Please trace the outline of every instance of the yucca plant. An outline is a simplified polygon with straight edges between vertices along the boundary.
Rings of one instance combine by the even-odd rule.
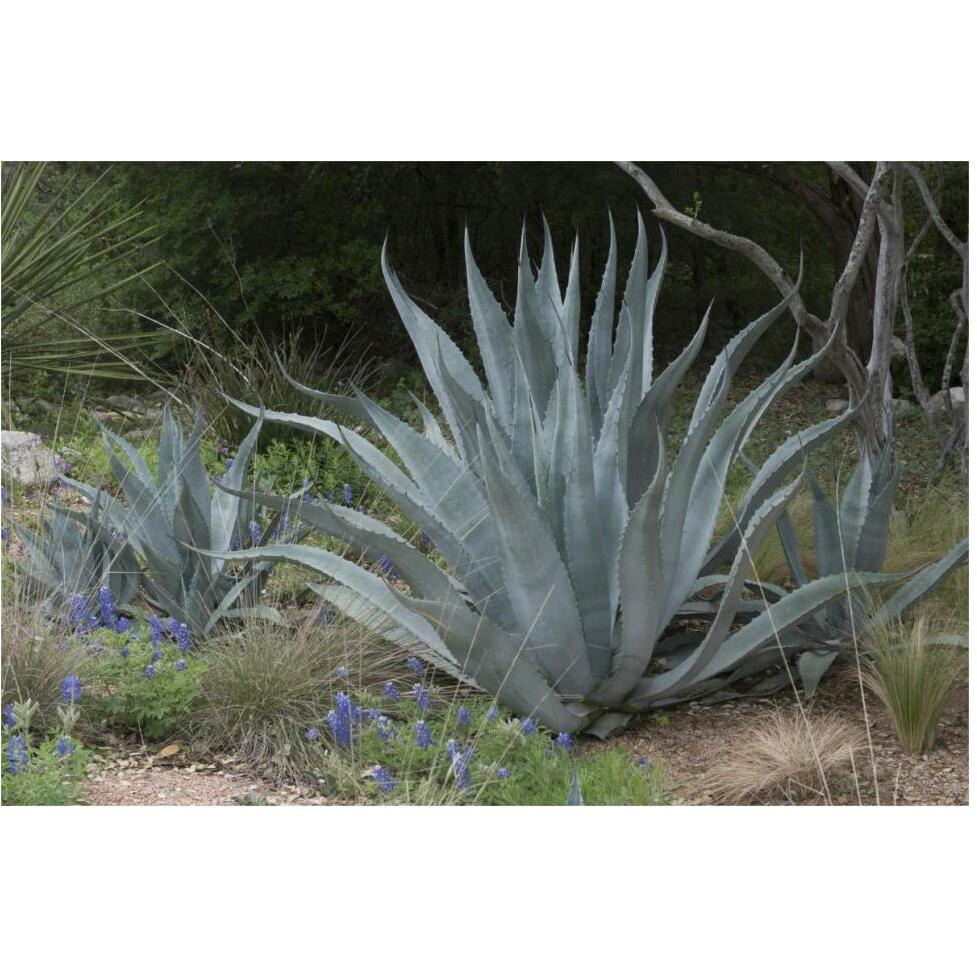
[[[851,574],[852,585],[842,597],[827,604],[799,626],[789,640],[796,642],[810,637],[812,648],[799,657],[800,672],[807,694],[812,694],[823,674],[843,649],[857,650],[858,636],[867,630],[893,625],[933,592],[950,574],[969,559],[969,538],[962,539],[943,558],[918,569],[880,604],[857,584],[863,573],[880,574],[885,561],[892,511],[899,475],[899,464],[890,440],[875,463],[864,448],[857,466],[837,503],[827,495],[809,469],[806,474],[812,501],[816,561],[820,576]],[[795,588],[802,587],[809,581],[790,517],[786,511],[776,523]]]
[[[187,440],[168,408],[164,409],[155,479],[138,449],[100,424],[104,449],[126,502],[107,500],[104,515],[119,539],[126,541],[146,568],[142,587],[150,603],[189,627],[196,636],[207,635],[222,618],[257,616],[281,622],[279,613],[258,603],[262,587],[274,564],[265,560],[241,574],[231,573],[225,558],[202,556],[200,550],[230,550],[250,542],[255,528],[256,507],[249,495],[213,491],[199,451],[205,427],[200,412]],[[241,490],[262,424],[260,418],[241,444],[223,480],[229,489]],[[262,543],[277,537],[292,541],[300,535],[276,516],[255,541]],[[64,482],[91,500],[99,495],[98,489],[65,477]]]
[[[83,514],[55,504],[41,519],[41,531],[37,533],[16,522],[11,522],[30,554],[24,565],[30,583],[42,596],[48,610],[63,609],[71,601],[81,601],[81,607],[93,608],[100,590],[107,587],[115,604],[126,604],[136,595],[141,581],[141,570],[131,547],[114,534],[105,510],[106,501],[101,493],[95,491],[88,512]]]
[[[271,545],[240,554],[214,551],[223,559],[290,560],[328,575],[334,582],[316,588],[327,601],[458,678],[496,694],[505,705],[556,730],[605,734],[638,712],[757,678],[798,651],[782,648],[776,636],[844,593],[844,573],[814,581],[765,608],[763,583],[751,580],[747,548],[768,532],[801,483],[781,484],[803,455],[849,420],[851,411],[792,436],[760,468],[737,515],[735,531],[710,550],[730,466],[768,405],[810,369],[820,354],[795,365],[794,354],[724,417],[732,377],[751,348],[788,306],[789,296],[730,341],[704,378],[683,444],[670,459],[665,438],[672,398],[706,338],[708,314],[682,354],[656,376],[653,370],[653,313],[665,270],[666,247],[650,275],[646,232],[639,220],[636,249],[614,330],[616,247],[614,233],[590,331],[583,381],[579,376],[580,288],[576,246],[565,290],[561,290],[548,227],[541,267],[534,275],[523,233],[513,327],[488,288],[465,241],[470,308],[485,377],[484,383],[451,339],[410,299],[382,253],[384,277],[440,407],[448,431],[422,406],[423,432],[414,430],[365,396],[318,395],[322,401],[372,425],[404,464],[402,469],[367,438],[333,421],[266,410],[265,418],[335,439],[431,542],[441,558],[433,561],[382,523],[343,506],[301,505],[289,511],[375,560],[383,554],[410,589],[394,588],[353,561],[313,547]],[[867,573],[859,582],[873,588],[891,578]],[[259,501],[284,511],[290,500],[265,497]],[[713,600],[693,600],[711,587],[721,592]],[[261,407],[231,401],[255,417]]]

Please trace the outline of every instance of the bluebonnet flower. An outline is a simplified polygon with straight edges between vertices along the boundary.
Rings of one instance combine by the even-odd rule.
[[[453,739],[449,744],[448,752],[451,759],[452,771],[455,777],[456,785],[461,791],[470,786],[470,774],[468,766],[474,751],[473,746],[462,751]]]
[[[175,671],[180,672],[187,670],[188,666],[187,661],[181,659],[176,662],[174,667]]]
[[[130,651],[129,647],[126,645],[119,650],[120,657],[125,658],[129,656]]]
[[[158,649],[154,651],[153,650],[150,661],[153,665],[154,664],[163,658],[163,651]]]
[[[275,540],[279,539],[281,535],[287,533],[291,525],[291,521],[288,515],[283,513],[272,534]]]
[[[3,546],[6,547],[9,545],[9,532],[8,528],[4,526],[5,527],[0,527],[0,542],[2,542]]]
[[[340,666],[336,668],[335,673],[336,677],[340,679],[346,679],[349,675],[349,671],[348,667],[344,666]]]
[[[331,608],[323,607],[318,611],[317,619],[319,623],[328,624],[335,616],[335,611]]]
[[[253,545],[257,545],[261,542],[262,532],[260,524],[256,521],[251,521],[248,525],[248,529],[251,541]]]
[[[231,550],[234,551],[241,549],[242,545],[241,537],[239,534],[235,534],[231,542]]]
[[[233,457],[228,457],[225,461],[225,473],[230,471],[234,464],[235,458]]]
[[[535,722],[532,717],[526,717],[520,725],[520,731],[524,734],[529,735],[537,732],[537,727]]]
[[[648,757],[642,756],[637,758],[636,763],[639,767],[646,769],[651,768],[651,762]]]
[[[561,732],[557,737],[556,741],[557,747],[564,750],[568,755],[572,753],[573,749],[573,744],[571,735],[566,732]]]
[[[59,757],[63,758],[74,753],[75,749],[74,743],[69,737],[61,736],[57,742],[57,752]]]
[[[344,500],[347,506],[352,506],[354,501],[353,492],[351,486],[346,482],[342,487],[342,492]]]
[[[90,611],[87,601],[83,595],[77,594],[70,594],[67,603],[68,623],[72,630],[77,634],[81,635],[86,634],[98,626],[98,619]]]
[[[215,445],[215,450],[218,455],[229,455],[229,443],[225,437],[217,437]]]
[[[146,678],[150,679],[154,677],[155,673],[155,669],[153,665],[148,665],[144,670],[143,674]]]
[[[155,614],[150,617],[150,632],[151,642],[153,646],[157,645],[162,639],[163,635],[163,623]]]
[[[430,747],[433,741],[430,731],[427,725],[422,719],[415,723],[415,736],[417,744],[421,749],[426,749]]]
[[[82,695],[82,686],[78,675],[69,675],[62,681],[62,699],[64,703],[69,705],[79,700]]]
[[[431,707],[431,701],[430,696],[421,683],[415,683],[412,688],[413,695],[418,705],[422,712],[427,712]]]
[[[383,742],[388,742],[392,737],[396,735],[396,731],[393,722],[387,717],[382,715],[376,719],[376,726],[377,734]]]
[[[500,712],[498,705],[493,703],[493,704],[486,713],[486,719],[490,721],[499,718]]]
[[[336,708],[330,711],[325,720],[335,740],[339,746],[348,747],[352,745],[353,739],[353,722],[359,718],[359,712],[346,693],[340,692],[334,696]]]
[[[424,670],[424,663],[416,656],[411,655],[406,659],[406,663],[409,669],[415,674],[421,674]]]
[[[105,587],[101,587],[98,594],[99,608],[102,625],[115,631],[117,623],[116,608],[113,596],[109,588]]]
[[[457,719],[460,725],[464,726],[468,726],[470,722],[470,713],[467,707],[461,705],[457,712]]]
[[[166,628],[171,634],[174,633],[179,623],[176,618],[171,616],[167,619],[166,624]]]
[[[312,727],[307,729],[305,735],[306,739],[310,742],[315,741],[319,735],[319,731],[316,727]]]
[[[0,486],[0,501],[5,504],[9,501],[9,491],[6,485],[2,485],[4,486]]]
[[[313,484],[308,479],[304,479],[301,486],[302,496],[302,502],[308,503],[312,501],[312,496],[309,490]]]
[[[504,767],[500,767],[496,772],[496,777],[499,779],[506,779],[510,777],[510,772],[508,768]]]
[[[388,681],[383,685],[382,690],[384,696],[396,702],[399,698],[399,693],[394,682],[392,681]]]
[[[12,728],[14,724],[14,707],[13,703],[8,703],[2,710],[4,725],[9,728]]]
[[[118,618],[116,625],[116,629],[117,633],[122,634],[126,632],[130,628],[132,623],[130,619],[121,615]]]
[[[384,794],[389,794],[396,786],[396,781],[387,770],[378,764],[371,770],[371,775],[377,784],[380,790]]]
[[[188,650],[192,642],[191,634],[189,626],[185,623],[180,623],[176,630],[179,651],[184,652]]]
[[[390,580],[395,581],[399,579],[399,574],[391,559],[384,553],[377,561],[377,567],[380,572]]]
[[[382,713],[379,708],[373,707],[368,712],[368,717],[370,721],[375,722],[382,718]]]
[[[29,760],[29,756],[24,738],[18,735],[10,738],[7,745],[8,769],[10,773],[15,774],[23,770],[26,766]]]

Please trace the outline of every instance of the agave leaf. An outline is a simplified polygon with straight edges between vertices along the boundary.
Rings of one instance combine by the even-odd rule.
[[[571,257],[567,286],[561,312],[562,330],[565,337],[568,354],[575,370],[578,363],[579,354],[580,322],[581,303],[580,294],[579,238],[575,236]]]
[[[541,328],[551,348],[553,361],[560,362],[568,355],[567,340],[564,331],[562,319],[562,311],[563,303],[556,269],[553,242],[548,224],[543,214],[544,249],[538,277],[535,284],[537,317]]]
[[[421,416],[423,425],[424,435],[446,453],[457,458],[457,453],[445,437],[437,420],[433,414],[421,400],[416,397],[413,393],[409,392]],[[358,402],[358,408],[362,408]]]
[[[525,636],[530,657],[563,694],[579,695],[589,691],[592,683],[582,625],[570,579],[553,539],[538,510],[502,477],[500,469],[493,464],[483,464],[488,499],[497,533],[501,568],[518,632]],[[489,443],[478,432],[482,458],[489,458]]]
[[[868,452],[863,449],[856,470],[847,484],[843,493],[837,516],[846,567],[857,568],[856,556],[862,531],[871,502],[871,489],[873,481],[873,474],[871,462]]]
[[[705,565],[706,572],[714,570],[731,559],[739,543],[739,533],[735,524],[745,525],[759,506],[775,489],[789,471],[809,453],[834,434],[838,429],[852,420],[856,411],[850,410],[844,414],[825,420],[789,437],[777,447],[758,469],[751,466],[752,481],[741,503],[733,526],[713,549]],[[740,458],[746,464],[748,460],[740,452]]]
[[[793,498],[802,482],[799,478],[773,495],[755,514],[744,532],[743,541],[732,566],[728,580],[709,630],[696,650],[683,665],[677,667],[662,676],[656,676],[649,687],[655,695],[670,693],[689,688],[703,679],[711,677],[708,673],[710,663],[721,651],[738,608],[739,599],[751,569],[750,548],[762,539]]]
[[[618,559],[622,624],[620,646],[611,663],[610,675],[592,695],[592,700],[608,705],[618,704],[636,684],[648,667],[657,640],[668,621],[663,618],[664,600],[664,586],[648,586],[648,581],[661,581],[664,577],[660,539],[661,505],[665,482],[664,434],[660,427],[656,433],[661,444],[659,469],[652,483],[629,517],[621,541]]]
[[[868,506],[861,529],[853,564],[855,570],[881,571],[887,547],[893,504],[899,477],[899,462],[894,463],[886,480],[882,481],[878,478],[886,467],[885,452],[874,478]]]
[[[806,698],[811,700],[821,679],[838,655],[838,651],[826,652],[812,651],[803,652],[798,658],[798,669],[802,682]]]
[[[609,212],[610,241],[607,260],[591,323],[588,345],[586,369],[586,383],[591,412],[592,427],[595,437],[600,431],[610,392],[609,379],[614,311],[617,257],[616,237],[613,220]]]
[[[240,445],[230,468],[221,481],[217,483],[218,489],[227,489],[213,493],[210,511],[210,529],[213,547],[221,549],[231,549],[235,535],[241,532],[241,496],[234,495],[235,491],[240,491],[261,431],[263,421],[260,416]],[[221,572],[224,565],[220,560],[213,565],[216,572]]]
[[[572,775],[571,787],[566,802],[566,806],[584,806],[578,771],[574,764]]]
[[[892,620],[899,618],[940,585],[946,577],[969,559],[969,538],[965,538],[958,543],[945,557],[919,570],[883,605],[882,612],[887,619]]]
[[[577,715],[561,703],[550,682],[532,665],[530,652],[519,639],[504,632],[485,617],[458,605],[446,606],[436,602],[421,601],[399,593],[398,597],[405,606],[428,620],[452,651],[464,674],[468,676],[480,687],[497,695],[504,704],[518,714],[534,717],[551,729],[574,732],[584,724],[585,715]]]
[[[659,225],[661,240],[661,251],[659,260],[646,286],[644,306],[642,347],[644,352],[642,366],[642,379],[640,391],[643,396],[652,386],[654,357],[653,326],[654,314],[667,263],[667,242],[663,228]]]
[[[496,415],[504,430],[511,438],[513,429],[512,405],[513,397],[514,356],[512,331],[505,314],[489,288],[479,270],[472,254],[467,226],[464,241],[469,300],[473,323]]]
[[[524,225],[521,240],[514,328],[514,347],[522,364],[528,383],[533,403],[538,413],[548,402],[556,374],[552,345],[540,322],[535,281],[530,263]]]
[[[710,303],[698,330],[691,341],[653,383],[638,405],[628,430],[629,446],[629,482],[627,487],[629,499],[637,500],[648,487],[658,467],[658,439],[652,437],[656,424],[664,430],[668,429],[670,405],[680,382],[701,349],[706,334],[712,305]]]
[[[274,356],[276,364],[282,376],[294,389],[311,398],[318,400],[335,409],[369,425],[370,419],[362,412],[362,407],[358,400],[352,397],[321,391],[303,384],[292,377],[287,371],[277,351],[275,351]]]

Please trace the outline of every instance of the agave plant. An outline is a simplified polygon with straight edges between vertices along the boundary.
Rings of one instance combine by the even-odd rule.
[[[107,587],[115,604],[126,604],[136,595],[141,581],[141,571],[132,548],[115,536],[105,513],[105,501],[101,493],[95,492],[88,513],[82,514],[57,505],[51,507],[51,514],[42,518],[42,532],[36,533],[24,526],[12,523],[30,553],[25,565],[30,582],[43,594],[50,610],[74,597],[80,597],[86,606],[93,606],[99,590]]]
[[[702,384],[685,437],[672,458],[665,444],[672,400],[705,339],[708,313],[685,350],[656,376],[653,358],[653,317],[665,270],[666,246],[650,274],[647,237],[639,218],[637,244],[614,329],[616,248],[612,223],[609,256],[591,322],[583,380],[580,376],[580,287],[576,245],[565,289],[561,289],[549,229],[538,273],[533,274],[524,231],[513,326],[476,267],[466,233],[465,247],[471,316],[484,370],[484,383],[452,340],[407,295],[382,249],[382,273],[436,398],[447,430],[422,403],[423,431],[417,431],[363,395],[341,397],[296,387],[374,427],[404,465],[397,465],[367,437],[330,420],[266,410],[266,418],[343,442],[360,467],[429,539],[441,558],[434,561],[379,521],[341,506],[303,504],[289,511],[372,560],[384,554],[410,590],[391,586],[352,559],[309,546],[269,545],[244,553],[213,552],[222,559],[291,560],[333,578],[317,589],[327,602],[458,678],[496,694],[506,706],[558,730],[605,734],[639,712],[756,677],[793,652],[780,646],[777,635],[836,599],[847,587],[844,573],[812,581],[764,609],[764,585],[750,579],[749,550],[780,516],[802,480],[781,484],[804,455],[850,419],[852,411],[795,434],[766,460],[753,480],[730,533],[712,545],[729,469],[763,412],[778,395],[801,379],[818,357],[794,364],[796,349],[772,375],[724,415],[732,377],[754,344],[787,308],[790,296],[745,328],[718,356]],[[891,577],[864,573],[859,583],[876,588]],[[284,511],[291,501],[264,496],[260,501]],[[254,417],[262,408],[231,400]],[[718,599],[694,599],[718,587]],[[697,629],[684,626],[691,617],[702,618]]]
[[[853,584],[841,598],[828,604],[804,622],[788,640],[795,642],[809,641],[812,647],[799,656],[799,671],[807,694],[811,696],[823,674],[843,649],[856,645],[860,634],[896,623],[941,584],[946,577],[969,559],[969,540],[965,537],[941,559],[917,570],[880,603],[855,584],[863,573],[879,574],[884,566],[893,505],[899,476],[899,464],[889,440],[875,464],[865,449],[837,504],[826,494],[811,471],[807,471],[807,482],[812,497],[815,537],[815,554],[819,576],[852,574]],[[777,528],[795,587],[802,588],[808,581],[797,539],[788,512],[778,518]],[[776,601],[779,595],[772,591],[770,599]]]
[[[167,614],[188,625],[196,636],[208,634],[220,619],[254,615],[281,621],[276,611],[258,604],[260,592],[274,564],[262,561],[242,574],[231,573],[225,559],[200,556],[201,549],[232,550],[250,539],[256,511],[254,503],[246,492],[237,497],[227,492],[213,492],[199,451],[205,425],[199,412],[188,440],[166,407],[158,449],[157,475],[155,479],[137,448],[101,425],[103,445],[113,472],[120,485],[126,505],[110,499],[105,506],[105,517],[119,538],[124,539],[147,568],[142,587],[149,601]],[[223,480],[230,489],[241,490],[262,424],[259,418],[240,446]],[[298,538],[297,530],[286,530],[278,516],[264,530],[257,542],[265,542],[280,535],[288,541]],[[65,477],[64,481],[87,498],[95,498],[100,490]]]

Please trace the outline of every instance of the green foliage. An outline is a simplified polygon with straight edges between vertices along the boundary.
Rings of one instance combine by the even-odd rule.
[[[885,615],[876,616],[866,630],[866,642],[871,661],[865,674],[866,682],[888,709],[901,744],[909,754],[927,753],[934,745],[939,722],[951,693],[958,685],[965,668],[965,658],[959,647],[960,639],[946,634],[943,626],[938,626],[925,614],[918,614],[911,625],[891,620]]]
[[[2,800],[5,805],[70,805],[84,802],[84,793],[78,782],[85,772],[87,754],[71,734],[78,717],[78,707],[74,703],[59,708],[60,735],[51,735],[39,742],[37,736],[32,734],[32,727],[37,728],[39,705],[28,698],[8,702],[3,709],[2,745]]]
[[[743,600],[743,588],[763,586],[750,578],[749,547],[758,545],[800,486],[779,487],[804,456],[848,421],[852,412],[813,425],[778,446],[754,475],[731,529],[712,545],[732,461],[773,399],[803,378],[822,353],[793,366],[794,353],[724,417],[731,378],[753,346],[787,307],[789,296],[729,342],[701,384],[684,439],[672,459],[665,438],[678,386],[704,343],[708,316],[685,351],[655,377],[652,359],[654,309],[664,276],[666,250],[649,276],[648,243],[639,219],[638,240],[615,328],[616,245],[613,240],[589,335],[584,383],[578,373],[581,313],[578,251],[575,247],[565,290],[560,286],[548,227],[540,271],[534,272],[523,236],[514,328],[482,278],[465,240],[470,303],[484,383],[455,344],[410,298],[383,256],[384,276],[438,403],[444,422],[420,407],[423,435],[360,393],[355,399],[320,393],[319,400],[375,428],[400,460],[401,468],[354,429],[299,414],[266,411],[265,418],[341,442],[389,500],[432,540],[448,573],[379,521],[342,506],[293,503],[283,497],[259,496],[262,504],[292,513],[322,533],[340,539],[370,563],[386,556],[411,589],[396,591],[345,558],[312,547],[264,546],[244,554],[245,559],[291,560],[335,579],[312,588],[342,611],[464,681],[496,694],[510,708],[560,730],[608,733],[632,713],[718,690],[762,674],[780,659],[777,632],[800,622],[846,591],[849,580],[837,572],[783,598],[773,619],[760,600]],[[652,660],[658,641],[674,623],[701,617],[682,650]],[[877,574],[858,578],[866,588],[888,582]],[[719,585],[717,599],[695,600],[701,590]],[[254,417],[260,408],[233,401]],[[736,617],[749,623],[733,631]]]
[[[574,766],[578,772],[584,799],[588,805],[648,805],[665,803],[661,766],[635,761],[623,746],[591,750],[577,757],[578,744],[569,743],[573,755],[542,731],[525,732],[520,720],[502,711],[486,696],[436,697],[430,709],[423,712],[401,683],[401,698],[396,702],[370,691],[354,694],[355,703],[366,713],[370,708],[382,710],[383,722],[366,721],[355,726],[352,746],[338,749],[325,726],[314,742],[323,790],[353,800],[399,804],[564,805],[570,790]],[[416,723],[423,720],[431,743],[424,748],[418,744]],[[385,791],[373,774],[379,766],[394,782]],[[459,720],[458,709],[468,710],[467,723]]]
[[[48,319],[118,290],[150,269],[143,252],[150,242],[151,228],[140,227],[140,211],[137,205],[115,214],[113,192],[102,174],[76,194],[68,181],[48,201],[41,203],[40,189],[46,163],[6,163],[3,173],[2,240],[3,283],[2,307],[5,347],[2,368],[8,379],[13,371],[34,370],[122,379],[140,375],[140,369],[131,367],[129,357],[145,352],[146,345],[169,340],[169,333],[135,333],[100,338],[87,332],[69,338],[41,339],[36,329]],[[108,354],[110,363],[98,362]]]
[[[87,754],[81,744],[69,737],[72,752],[64,756],[59,755],[59,741],[63,737],[51,737],[34,746],[29,746],[29,760],[24,768],[12,773],[7,758],[11,735],[5,728],[3,738],[4,764],[2,778],[2,803],[7,805],[58,806],[81,804],[85,802],[85,793],[81,783],[88,759]]]
[[[193,704],[200,692],[204,663],[194,657],[185,656],[170,642],[162,642],[155,649],[144,632],[134,630],[121,635],[102,629],[85,638],[86,645],[99,649],[85,660],[81,672],[85,689],[85,718],[154,742],[168,739],[185,731]]]

